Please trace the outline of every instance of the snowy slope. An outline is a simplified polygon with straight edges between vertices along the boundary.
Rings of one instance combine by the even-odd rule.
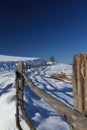
[[[37,130],[69,130],[69,126],[68,124],[60,114],[59,114],[53,109],[42,99],[35,94],[26,86],[25,87],[25,98],[24,107],[25,107],[28,114],[31,118],[32,122],[36,129]],[[15,91],[14,82],[15,76],[13,72],[6,72],[4,75],[3,72],[0,76],[0,85],[1,83],[0,90],[0,130],[19,130],[16,127],[16,123],[15,116],[16,110]],[[29,129],[26,124],[23,118],[21,118],[20,122],[23,129],[24,130],[29,130]]]
[[[0,74],[0,130],[18,130],[16,126],[16,121],[15,117],[16,111],[16,107],[15,92],[16,94],[15,85],[15,74],[12,70],[11,72],[1,73]],[[21,121],[21,125],[26,129],[24,130],[29,130],[29,129],[26,124],[24,120],[22,118]]]
[[[56,98],[60,100],[66,104],[67,105],[71,107],[73,107],[73,100],[72,89],[72,85],[59,80],[48,78],[49,77],[54,74],[58,74],[63,73],[70,75],[72,74],[72,67],[71,65],[63,64],[60,63],[60,64],[50,66],[44,67],[40,67],[33,70],[34,69],[32,69],[27,72],[27,77],[28,75],[30,79],[31,78],[35,85],[40,88],[49,93]]]
[[[71,74],[72,72],[72,66],[70,65],[59,63],[58,64],[50,66],[48,66],[45,70],[46,73],[45,74],[46,76],[50,76],[54,74],[58,74],[62,72],[62,73]],[[44,74],[44,71],[43,72]]]
[[[14,102],[15,90],[13,82],[14,84],[14,74],[15,73],[12,72],[8,73],[0,74],[0,130],[17,130],[15,120],[15,100]]]
[[[72,67],[71,65],[61,64],[56,64],[58,65],[46,66],[45,66],[29,70],[27,73],[27,76],[29,76],[35,85],[41,89],[45,91],[57,99],[61,101],[70,107],[73,108],[73,100],[72,89],[72,85],[66,83],[62,81],[49,78],[47,78],[47,76],[49,77],[54,74],[57,73],[63,73],[68,74],[68,75],[72,73]],[[50,107],[47,103],[47,108],[44,109],[46,110],[42,109],[46,106],[44,102],[41,101],[44,101],[40,99],[40,98],[30,91],[29,92],[28,90],[29,94],[26,90],[25,93],[25,108],[30,117],[31,117],[33,123],[33,120],[34,119],[34,124],[38,124],[37,126],[38,130],[68,130],[69,128],[68,124],[63,124],[64,122],[66,123],[66,121],[65,120],[60,120],[60,116],[60,115],[50,108]],[[28,109],[26,104],[29,104],[29,108]],[[34,97],[32,98],[30,100],[30,97]],[[35,99],[37,99],[37,103],[36,101]],[[56,113],[56,117],[55,119],[55,115]],[[33,118],[33,117],[35,114],[35,117]],[[27,88],[25,89],[30,89],[28,88]],[[33,107],[37,106],[36,107],[36,108]],[[39,103],[38,101],[39,99]],[[55,114],[52,114],[53,113]],[[51,116],[52,115],[54,116]],[[61,118],[62,119],[62,116]],[[62,127],[61,125],[62,124]]]
[[[59,63],[55,65],[45,66],[34,69],[34,72],[33,69],[29,70],[28,74],[29,72],[33,74],[31,75],[36,75],[36,74],[40,75],[44,75],[45,77],[49,77],[55,74],[65,73],[67,75],[71,75],[72,73],[72,66],[70,65]]]
[[[7,58],[6,56],[3,62],[1,60],[1,64],[2,66],[0,68],[3,68],[4,71],[0,71],[0,130],[18,130],[16,126],[16,122],[15,118],[16,108],[15,91],[15,75],[14,71],[15,67],[13,67],[14,64],[17,65],[17,62],[15,58],[13,58],[13,61],[10,61],[11,59],[11,57],[7,57],[10,59],[6,59]],[[37,130],[69,130],[69,125],[65,119],[50,106],[42,99],[39,97],[29,89],[29,87],[25,85],[24,90],[24,106],[26,110],[28,115],[31,119],[32,122],[36,129]],[[72,86],[61,81],[48,78],[44,77],[46,76],[50,77],[49,76],[56,73],[60,73],[62,72],[70,74],[72,73],[71,70],[71,66],[66,65],[62,64],[57,64],[59,65],[46,66],[35,68],[30,69],[27,73],[27,74],[32,80],[36,86],[42,89],[50,94],[56,98],[60,100],[66,104],[71,107],[73,107],[73,103]],[[21,115],[20,118],[20,122],[23,129],[24,130],[30,130],[27,126]],[[8,69],[7,70],[5,69],[6,65]],[[34,60],[33,58],[31,61],[32,63]],[[35,60],[35,62],[38,62],[38,58],[37,61]]]
[[[17,67],[18,60],[19,61],[23,61],[29,64],[34,65],[38,65],[46,63],[45,62],[45,61],[39,58],[35,58],[23,57],[15,57],[17,56],[13,57],[15,56],[10,56],[0,55],[0,72],[5,71],[15,70]]]
[[[13,61],[32,61],[37,59],[41,59],[39,58],[35,58],[23,57],[11,56],[4,55],[0,55],[0,62],[4,62],[8,61],[6,62]]]

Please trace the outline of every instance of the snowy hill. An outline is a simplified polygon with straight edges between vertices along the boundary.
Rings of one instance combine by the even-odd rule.
[[[0,130],[18,130],[18,128],[16,126],[15,113],[16,115],[16,103],[15,96],[16,92],[15,85],[15,75],[14,71],[17,66],[17,62],[21,60],[35,65],[38,64],[38,65],[43,63],[45,62],[41,59],[37,58],[15,57],[9,56],[4,56],[0,55]],[[41,66],[37,68],[32,68],[27,71],[27,73],[26,73],[36,86],[50,94],[52,96],[61,101],[67,105],[73,108],[73,104],[72,85],[70,84],[68,84],[62,81],[50,78],[50,76],[51,76],[55,74],[65,73],[66,74],[71,74],[72,72],[71,65],[68,65],[59,63],[55,65]],[[57,112],[41,98],[31,91],[27,86],[25,83],[24,90],[24,107],[33,124],[36,129],[37,130],[70,130],[68,122]],[[27,125],[20,112],[20,123],[23,129],[24,130],[30,130]]]
[[[13,56],[1,55],[0,56],[0,62],[4,62],[8,61],[6,62],[13,61],[30,61],[33,60],[31,61],[39,59],[41,58],[35,58],[23,57]]]
[[[17,66],[18,61],[23,61],[28,63],[29,64],[34,65],[38,65],[46,63],[45,62],[45,61],[39,58],[35,58],[23,57],[10,56],[0,55],[0,71],[5,71],[14,70],[18,67]]]
[[[41,72],[41,74],[47,76],[48,77],[54,75],[52,74],[57,74],[62,73],[71,74],[72,72],[72,66],[70,65],[59,63],[58,64],[49,66],[45,68],[45,71],[44,68]]]

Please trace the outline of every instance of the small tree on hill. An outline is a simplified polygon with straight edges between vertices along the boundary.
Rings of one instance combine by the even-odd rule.
[[[50,56],[49,61],[53,62],[57,62],[56,61],[54,56]]]

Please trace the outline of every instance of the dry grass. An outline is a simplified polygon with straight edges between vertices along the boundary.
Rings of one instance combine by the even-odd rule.
[[[71,77],[73,76],[69,75],[68,75],[64,73],[60,73],[62,74],[57,74],[50,76],[50,78],[60,80],[70,84],[72,84],[72,78]]]

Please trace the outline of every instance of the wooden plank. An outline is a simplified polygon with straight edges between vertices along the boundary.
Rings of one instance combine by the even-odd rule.
[[[22,106],[21,111],[25,121],[30,129],[31,130],[36,130],[32,124],[32,123],[26,112],[24,108]]]

